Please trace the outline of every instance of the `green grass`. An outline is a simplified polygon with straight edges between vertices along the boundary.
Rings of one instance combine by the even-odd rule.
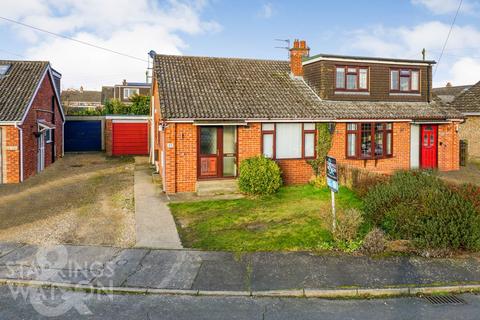
[[[300,186],[284,187],[275,195],[235,200],[223,200],[169,204],[177,223],[184,246],[209,250],[246,251],[303,250],[315,251],[333,248],[334,241],[321,216],[330,213],[330,192],[327,188],[317,189],[309,185]],[[353,192],[345,188],[341,188],[336,198],[338,208],[362,208],[362,202]]]

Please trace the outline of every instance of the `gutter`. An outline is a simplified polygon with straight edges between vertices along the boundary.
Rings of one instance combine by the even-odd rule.
[[[20,143],[20,147],[19,145],[20,151],[20,182],[23,182],[24,178],[24,170],[23,151],[23,130],[16,122],[15,126],[19,131],[20,135],[20,139],[19,137]]]

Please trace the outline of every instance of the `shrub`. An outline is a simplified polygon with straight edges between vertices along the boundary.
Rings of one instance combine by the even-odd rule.
[[[367,194],[369,190],[376,186],[378,184],[384,182],[388,180],[388,176],[369,171],[365,169],[361,169],[339,164],[337,165],[338,169],[339,183],[346,186],[354,191],[358,196],[363,197]]]
[[[335,240],[349,242],[355,240],[357,236],[359,228],[363,222],[363,216],[360,210],[354,208],[350,208],[345,210],[339,210],[337,213],[337,222],[336,229],[333,233]]]
[[[320,188],[319,189],[323,188],[327,186],[326,177],[325,175],[319,175],[317,176],[312,176],[309,181],[309,184],[316,188]]]
[[[278,191],[282,184],[281,171],[278,165],[274,161],[263,156],[256,156],[242,161],[239,168],[239,187],[241,191],[248,194],[257,195],[272,194]]]
[[[136,94],[129,98],[129,99],[131,103],[130,110],[131,113],[137,115],[148,115],[150,111],[150,97],[148,96],[138,95]]]
[[[480,249],[480,216],[476,211],[472,203],[453,190],[447,187],[444,182],[432,175],[416,171],[418,172],[397,172],[389,182],[378,185],[367,194],[364,207],[367,218],[371,219],[377,226],[381,226],[392,238],[412,240],[417,247],[425,248]]]
[[[373,228],[365,237],[362,244],[361,251],[366,254],[379,254],[385,251],[387,243],[385,233],[379,228]]]

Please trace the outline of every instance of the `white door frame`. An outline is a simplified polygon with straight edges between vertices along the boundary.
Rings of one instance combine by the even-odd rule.
[[[42,172],[45,168],[45,135],[43,131],[37,138],[37,172]]]

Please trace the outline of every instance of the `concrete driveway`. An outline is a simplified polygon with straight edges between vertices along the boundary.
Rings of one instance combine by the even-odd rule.
[[[10,241],[37,244],[54,244],[61,243],[103,245],[113,245],[123,247],[131,247],[135,242],[134,198],[133,193],[134,163],[132,158],[110,158],[101,153],[92,154],[69,154],[57,161],[40,174],[28,179],[23,184],[0,185],[0,241]]]

